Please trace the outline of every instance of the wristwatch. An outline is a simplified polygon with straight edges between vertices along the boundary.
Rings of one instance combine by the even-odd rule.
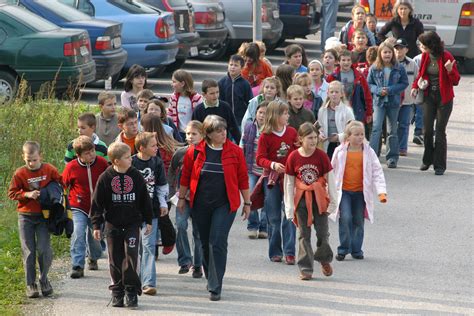
[[[251,206],[251,202],[244,202],[244,205],[247,206]]]

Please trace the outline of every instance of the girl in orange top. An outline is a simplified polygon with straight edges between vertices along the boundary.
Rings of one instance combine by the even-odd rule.
[[[246,63],[241,73],[242,77],[247,80],[250,84],[254,92],[254,90],[258,91],[260,85],[264,79],[273,75],[272,69],[267,63],[260,59],[260,51],[258,45],[254,43],[250,43],[245,51],[245,55],[244,58]]]

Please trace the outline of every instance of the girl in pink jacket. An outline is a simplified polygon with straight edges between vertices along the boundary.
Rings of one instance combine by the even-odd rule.
[[[340,245],[337,250],[336,260],[343,261],[348,253],[355,259],[364,259],[362,248],[364,233],[364,217],[373,223],[374,200],[373,195],[375,190],[377,192],[380,202],[384,203],[387,201],[385,180],[382,168],[375,152],[368,144],[364,143],[365,136],[363,123],[356,121],[351,121],[346,127],[344,131],[346,142],[337,147],[333,155],[332,162],[337,192],[337,203],[338,207],[335,212],[328,216],[334,221],[339,217],[339,233]]]

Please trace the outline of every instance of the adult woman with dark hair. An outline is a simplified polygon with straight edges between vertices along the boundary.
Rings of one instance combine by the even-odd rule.
[[[410,2],[406,0],[398,0],[395,4],[392,13],[393,18],[387,22],[377,34],[378,39],[382,42],[386,39],[386,34],[390,32],[396,39],[403,38],[408,42],[408,50],[407,57],[408,55],[411,59],[420,53],[416,44],[417,37],[425,31],[423,25],[418,18],[413,17],[413,8]]]
[[[352,43],[352,36],[355,30],[360,29],[364,31],[367,35],[368,41],[367,46],[375,46],[376,44],[375,36],[368,28],[366,24],[366,12],[364,7],[360,4],[356,4],[352,9],[352,18],[341,30],[339,40],[341,43],[347,45],[347,49],[351,51],[355,47]]]
[[[264,61],[260,57],[260,51],[259,46],[255,43],[249,43],[244,52],[245,65],[241,73],[242,77],[247,80],[250,84],[255,95],[259,94],[258,93],[259,87],[261,83],[264,79],[273,75],[271,67]]]
[[[184,156],[182,172],[180,183],[178,209],[184,210],[186,194],[189,188],[189,199],[193,220],[196,220],[202,244],[204,270],[207,280],[207,288],[210,293],[210,301],[220,301],[222,282],[226,267],[227,255],[227,242],[229,233],[237,211],[241,204],[240,195],[242,194],[244,201],[242,215],[245,221],[250,213],[250,201],[249,182],[245,158],[242,149],[227,139],[227,126],[225,120],[216,115],[208,115],[203,122],[204,140],[195,146],[191,145]]]
[[[425,133],[423,161],[420,170],[425,171],[433,164],[436,175],[443,175],[446,169],[447,152],[446,127],[452,110],[454,94],[453,86],[458,85],[460,78],[455,59],[449,52],[444,49],[444,44],[437,33],[433,31],[422,33],[418,38],[422,55],[420,69],[417,77],[413,83],[411,93],[415,98],[418,93],[424,93],[423,112],[423,120]],[[433,136],[436,138],[433,143]]]

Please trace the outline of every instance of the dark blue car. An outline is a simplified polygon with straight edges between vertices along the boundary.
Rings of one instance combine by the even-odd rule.
[[[122,24],[118,22],[93,18],[69,6],[54,0],[19,0],[19,4],[25,7],[30,11],[63,28],[83,29],[88,31],[91,44],[92,56],[96,64],[96,80],[105,79],[118,73],[123,67],[127,59],[127,52],[122,48],[121,39]]]
[[[320,12],[317,11],[317,6],[314,0],[279,0],[279,5],[280,19],[284,24],[282,36],[282,39],[301,37],[311,34],[315,34],[319,30]]]

